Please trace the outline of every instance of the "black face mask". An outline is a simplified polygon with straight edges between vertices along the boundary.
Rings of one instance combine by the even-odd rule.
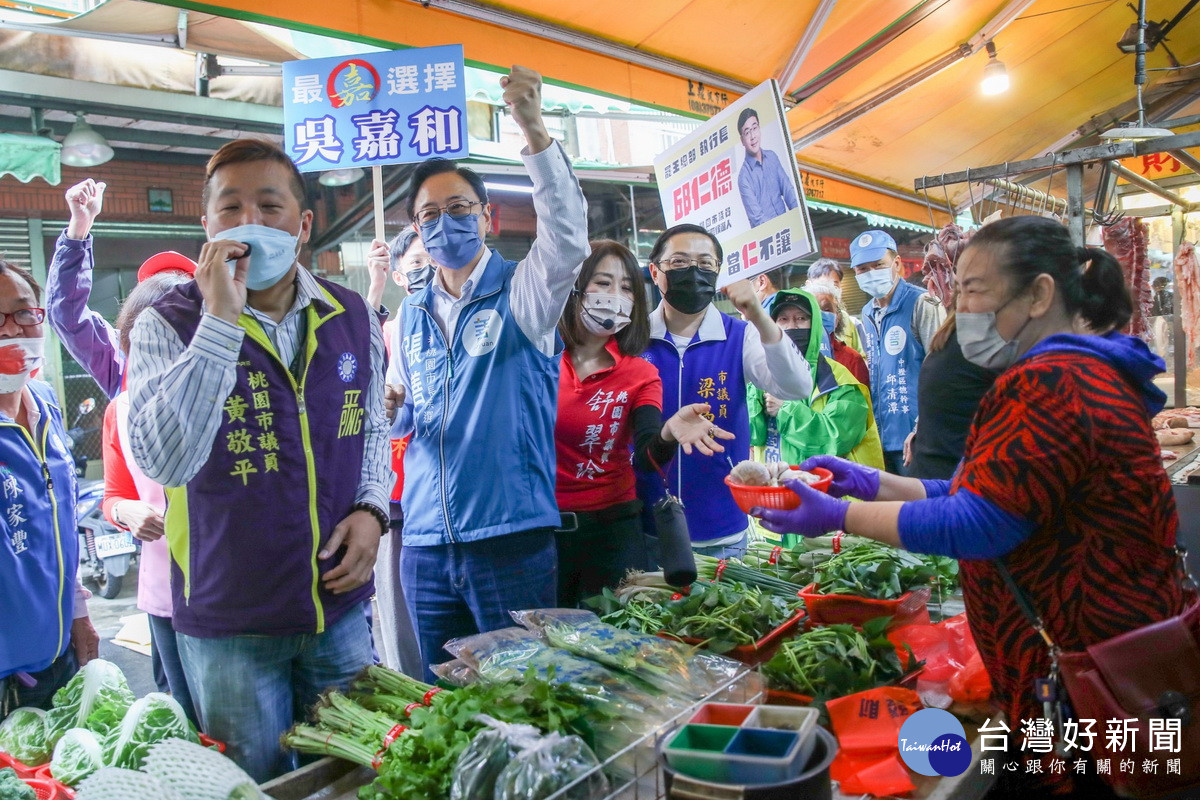
[[[426,264],[423,266],[410,270],[405,273],[407,284],[407,292],[411,294],[426,287],[432,279],[434,274],[435,269],[432,264]]]
[[[783,331],[799,350],[801,354],[807,356],[807,350],[811,336],[812,331],[811,327],[809,328],[788,329]]]
[[[665,271],[668,287],[664,295],[666,302],[683,314],[696,314],[705,309],[712,301],[715,294],[718,275],[716,271],[703,270],[697,264],[686,268]]]

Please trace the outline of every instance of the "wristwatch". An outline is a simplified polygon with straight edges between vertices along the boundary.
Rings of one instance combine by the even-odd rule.
[[[390,517],[381,509],[372,503],[366,502],[357,502],[352,507],[352,512],[357,511],[364,511],[369,513],[376,518],[380,525],[381,529],[381,536],[385,535],[388,531],[390,526]]]

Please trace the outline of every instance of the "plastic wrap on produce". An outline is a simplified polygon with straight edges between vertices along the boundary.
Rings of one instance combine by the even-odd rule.
[[[694,700],[704,697],[732,679],[740,669],[738,662],[719,656],[709,656],[703,659],[696,658],[695,649],[681,643],[655,636],[626,631],[602,622],[594,612],[576,609],[536,609],[511,612],[514,619],[528,629],[542,634],[550,644],[582,657],[635,676],[656,688],[677,697]]]
[[[1151,334],[1149,320],[1152,301],[1152,292],[1150,284],[1150,267],[1147,249],[1148,236],[1147,227],[1139,218],[1125,217],[1104,229],[1104,248],[1115,257],[1122,267],[1133,302],[1133,315],[1124,332],[1148,341]]]
[[[1190,369],[1195,366],[1197,348],[1200,343],[1200,265],[1198,261],[1194,243],[1183,242],[1174,260],[1175,288],[1177,300],[1176,309],[1181,313],[1187,353],[1187,364]]]
[[[461,659],[456,658],[450,661],[430,666],[432,671],[439,679],[450,685],[459,687],[466,686],[478,680],[479,676],[472,667]]]

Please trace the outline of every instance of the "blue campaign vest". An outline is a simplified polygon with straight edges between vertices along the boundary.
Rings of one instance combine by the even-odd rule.
[[[40,380],[28,383],[42,418],[32,436],[8,417],[0,415],[0,572],[0,674],[1,679],[15,672],[37,672],[47,668],[68,648],[74,607],[75,579],[78,566],[78,542],[75,517],[76,485],[73,462],[67,450],[62,416],[51,388]],[[34,439],[45,460],[41,459],[31,444]]]
[[[750,437],[743,358],[746,323],[721,313],[724,339],[701,341],[698,331],[681,356],[667,333],[667,339],[653,338],[643,356],[658,369],[663,386],[663,418],[669,418],[684,405],[703,402],[711,405],[715,424],[736,435],[735,440],[723,441],[725,453],[710,457],[694,452],[690,455],[679,451],[672,464],[663,466],[671,492],[683,502],[690,535],[693,541],[710,541],[734,535],[748,528],[748,516],[738,508],[724,482],[731,468],[730,461],[735,464],[750,457]],[[648,508],[664,495],[664,481],[657,472],[638,472],[638,494]]]
[[[890,302],[883,312],[877,326],[870,313],[878,306],[872,299],[861,313],[865,337],[864,343],[871,380],[871,398],[884,452],[903,450],[904,441],[913,430],[918,416],[917,389],[920,370],[925,356],[925,348],[913,334],[912,325],[914,311],[924,292],[906,281],[900,281]]]
[[[482,540],[537,528],[557,527],[562,523],[555,500],[555,452],[553,432],[556,417],[560,355],[546,356],[527,338],[514,319],[509,304],[511,281],[517,266],[492,251],[470,301],[463,308],[449,344],[431,314],[434,298],[431,284],[407,298],[402,314],[401,355],[408,364],[414,431],[405,454],[405,482],[402,501],[405,546],[429,546]]]
[[[352,512],[361,478],[368,388],[371,381],[370,325],[378,324],[359,295],[318,278],[325,297],[306,307],[306,339],[301,348],[299,382],[279,359],[265,332],[251,315],[243,313],[237,323],[245,329],[233,388],[223,402],[221,423],[206,463],[184,487],[167,489],[166,531],[172,557],[173,626],[191,636],[284,635],[320,633],[373,594],[372,583],[342,595],[331,594],[320,584],[319,575],[338,565],[341,555],[320,562],[316,556],[338,523]],[[187,346],[201,319],[201,298],[195,282],[171,291],[154,306]]]

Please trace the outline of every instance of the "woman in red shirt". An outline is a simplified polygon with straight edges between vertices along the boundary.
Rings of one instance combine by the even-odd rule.
[[[643,279],[635,256],[617,241],[603,240],[592,242],[592,254],[585,260],[558,327],[564,341],[555,436],[557,460],[556,498],[564,520],[557,534],[559,602],[565,608],[618,583],[628,570],[643,568],[646,560],[638,499],[635,493],[634,463],[642,470],[666,466],[681,444],[689,454],[693,446],[706,455],[724,451],[717,440],[734,437],[711,423],[708,404],[688,404],[663,424],[661,382],[655,367],[640,357],[649,342],[649,312]]]

